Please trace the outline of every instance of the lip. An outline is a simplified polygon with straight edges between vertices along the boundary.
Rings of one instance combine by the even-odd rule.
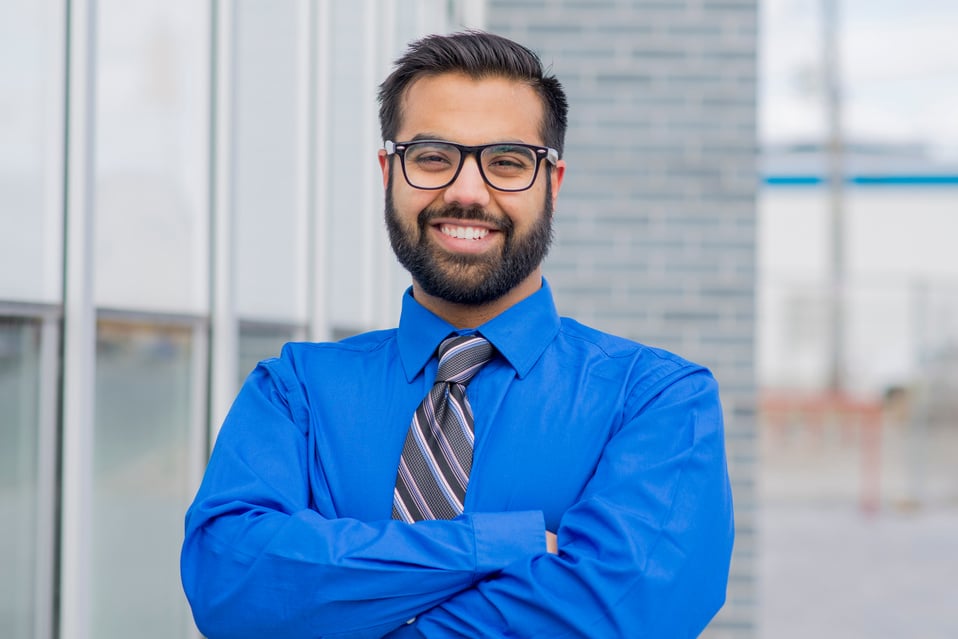
[[[430,233],[438,244],[450,252],[475,254],[487,251],[492,246],[498,243],[502,232],[493,225],[481,221],[447,218],[431,220],[429,225]],[[456,227],[460,229],[464,229],[463,233],[466,237],[456,237],[443,231],[443,227]],[[476,237],[477,233],[485,232],[484,236]]]

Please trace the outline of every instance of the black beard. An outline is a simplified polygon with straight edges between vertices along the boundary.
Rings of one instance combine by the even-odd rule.
[[[453,205],[436,209],[424,208],[417,216],[418,240],[414,239],[410,231],[404,228],[395,210],[392,194],[392,172],[390,174],[385,201],[385,221],[391,245],[399,262],[426,293],[452,303],[473,306],[481,305],[498,300],[525,280],[542,262],[548,253],[553,237],[551,183],[547,181],[547,192],[541,213],[530,230],[522,236],[517,236],[512,222],[509,218],[497,219],[478,207],[469,208]],[[475,255],[449,254],[429,242],[427,231],[431,221],[440,217],[468,221],[480,221],[491,225],[504,236],[503,248],[499,254]]]

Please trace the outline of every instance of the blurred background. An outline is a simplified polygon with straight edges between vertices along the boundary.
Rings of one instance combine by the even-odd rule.
[[[535,49],[565,84],[571,102],[567,177],[557,211],[557,242],[545,268],[562,312],[601,328],[673,350],[710,366],[722,384],[738,531],[727,604],[706,632],[712,639],[958,637],[953,576],[958,570],[958,202],[958,5],[950,0],[439,0],[334,2],[318,0],[0,0],[0,637],[14,639],[196,638],[177,573],[183,520],[220,422],[246,373],[290,339],[324,340],[395,324],[407,276],[395,263],[383,230],[375,91],[406,42],[423,34],[477,26],[515,38]]]

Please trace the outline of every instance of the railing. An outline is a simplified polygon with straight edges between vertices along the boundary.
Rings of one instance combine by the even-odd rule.
[[[799,430],[813,447],[824,448],[826,431],[837,432],[843,443],[858,448],[859,470],[858,500],[861,511],[869,515],[877,513],[881,507],[882,461],[882,434],[885,412],[882,402],[857,398],[846,394],[825,392],[817,393],[777,391],[761,394],[760,407],[761,423],[771,448],[785,449],[788,445],[789,430]]]

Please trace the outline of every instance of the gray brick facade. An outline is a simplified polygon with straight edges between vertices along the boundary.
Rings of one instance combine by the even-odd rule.
[[[750,638],[756,636],[756,498],[757,451],[754,362],[755,320],[755,199],[757,0],[489,0],[487,29],[516,39],[534,48],[565,84],[571,102],[570,125],[565,154],[569,168],[556,213],[557,242],[545,268],[562,312],[599,328],[672,350],[711,367],[722,387],[727,423],[727,441],[736,507],[737,537],[727,604],[703,636],[713,639]]]

